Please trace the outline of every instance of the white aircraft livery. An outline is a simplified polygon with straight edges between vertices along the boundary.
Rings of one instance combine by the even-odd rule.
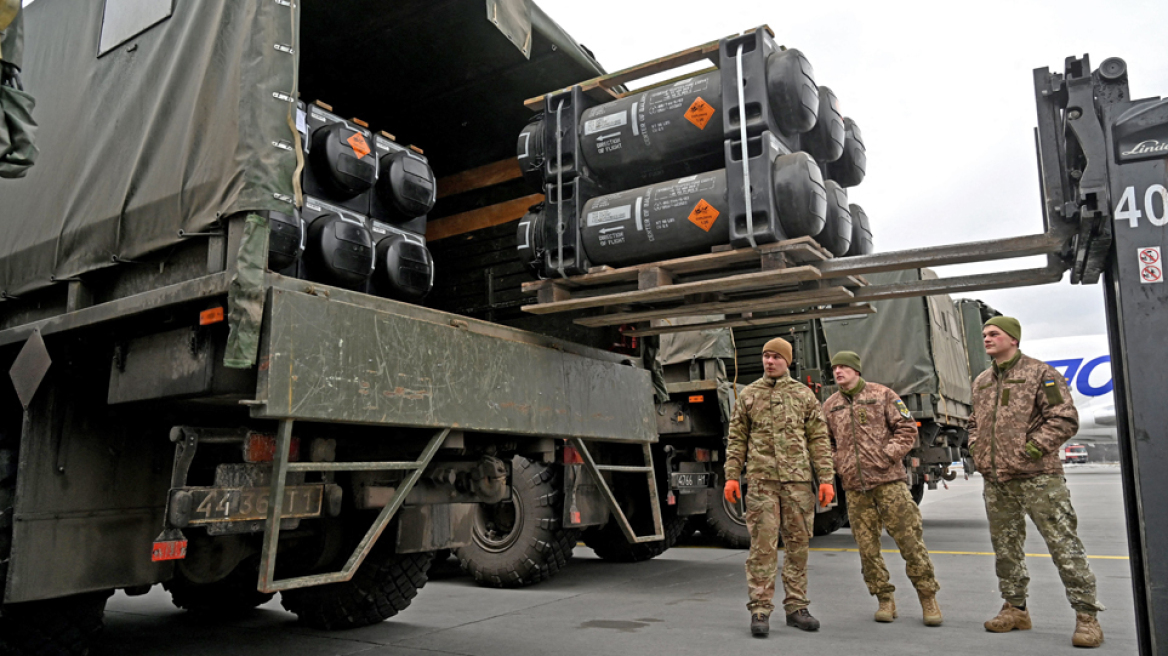
[[[1080,430],[1074,441],[1083,443],[1116,441],[1117,431],[1115,404],[1113,390],[1113,379],[1108,341],[1106,335],[1084,335],[1078,336],[1030,340],[1022,340],[1021,350],[1029,356],[1043,360],[1062,373],[1067,380],[1080,418]]]

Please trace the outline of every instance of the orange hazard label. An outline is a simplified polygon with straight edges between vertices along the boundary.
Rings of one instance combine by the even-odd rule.
[[[715,109],[700,97],[697,97],[683,116],[700,129],[704,130],[704,128],[715,113]]]
[[[360,159],[369,154],[371,151],[367,142],[361,133],[354,133],[347,141],[353,150],[359,160]]]
[[[707,232],[711,229],[720,213],[711,205],[702,198],[697,204],[688,216],[688,220]]]

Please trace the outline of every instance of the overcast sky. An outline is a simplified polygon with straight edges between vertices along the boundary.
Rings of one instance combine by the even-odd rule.
[[[1035,124],[1032,69],[1045,66],[1062,73],[1065,56],[1090,54],[1093,68],[1112,55],[1127,60],[1133,97],[1168,95],[1168,0],[1131,0],[1040,2],[990,0],[973,3],[911,2],[765,2],[757,0],[676,0],[666,3],[643,0],[535,0],[611,72],[765,23],[775,31],[778,44],[801,49],[813,64],[818,83],[833,88],[845,111],[862,129],[868,153],[868,177],[849,194],[870,215],[877,249],[893,250],[1042,232],[1041,209],[1032,131]],[[1020,318],[1030,339],[1106,332],[1101,286],[1071,286],[1068,275],[1061,284],[974,294],[1003,312]],[[975,273],[1044,265],[1044,257],[945,269],[940,274]]]

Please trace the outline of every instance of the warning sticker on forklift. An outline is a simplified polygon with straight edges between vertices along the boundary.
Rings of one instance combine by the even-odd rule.
[[[688,215],[687,219],[708,233],[713,226],[720,213],[711,205],[702,198]]]
[[[365,138],[359,133],[354,133],[347,141],[353,150],[358,159],[370,154],[371,150]]]
[[[1162,283],[1164,279],[1164,271],[1161,251],[1161,247],[1142,247],[1138,249],[1138,260],[1140,271],[1140,279],[1142,284]]]
[[[628,120],[627,112],[623,111],[618,113],[589,120],[584,123],[584,131],[586,136],[613,128],[625,126]]]
[[[629,205],[622,206],[589,212],[587,215],[587,226],[594,226],[628,220],[632,216],[631,211],[632,207]]]
[[[715,112],[714,108],[699,96],[694,101],[684,115],[684,117],[701,130],[703,130]]]

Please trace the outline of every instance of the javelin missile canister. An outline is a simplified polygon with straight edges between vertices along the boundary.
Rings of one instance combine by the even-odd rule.
[[[610,188],[657,181],[721,167],[725,126],[722,70],[714,70],[665,86],[651,89],[584,110],[579,120],[579,153],[583,174]],[[790,137],[812,130],[820,113],[821,94],[815,84],[813,68],[800,51],[790,49],[773,52],[766,60],[766,87],[774,120],[783,132]],[[556,159],[556,144],[546,142],[544,122],[558,120],[553,112],[525,127],[518,140],[518,156],[521,169],[533,186],[542,187],[545,158]]]
[[[726,170],[720,170],[592,198],[584,203],[581,214],[581,243],[590,263],[618,267],[699,253],[730,242],[730,218]],[[827,199],[822,178],[810,158],[803,152],[776,158],[771,178],[782,227],[788,238],[823,233],[827,214]],[[543,209],[529,214],[520,225],[520,255],[526,262],[534,259],[529,251],[539,250],[544,246],[531,236],[543,234],[543,222],[556,222],[555,214]],[[850,224],[843,228],[850,234]]]

